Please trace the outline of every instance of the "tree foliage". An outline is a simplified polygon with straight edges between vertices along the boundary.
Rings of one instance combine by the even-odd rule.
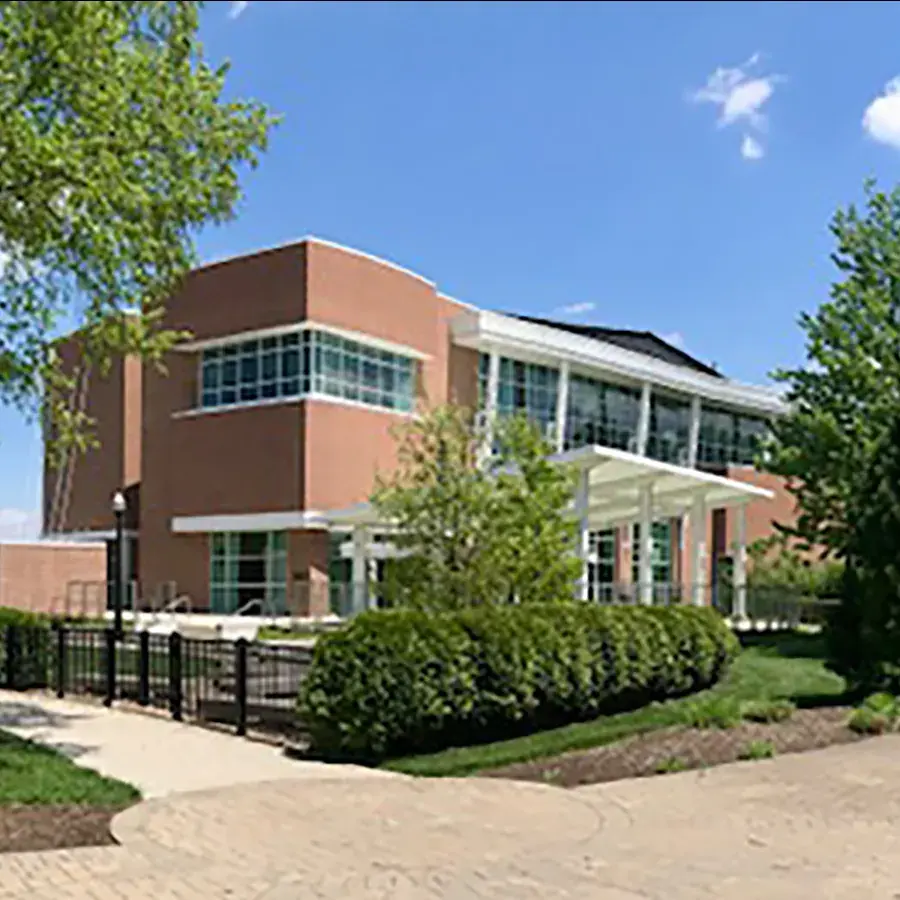
[[[861,480],[863,490],[849,503],[846,512],[849,539],[846,550],[847,561],[842,601],[833,618],[828,635],[832,666],[849,680],[851,687],[869,690],[900,691],[900,410],[893,426],[875,446],[870,465]]]
[[[239,172],[243,164],[255,165],[274,119],[257,103],[222,98],[227,66],[213,68],[206,62],[197,36],[201,2],[70,2],[0,2],[0,230],[0,399],[34,412],[45,401],[62,440],[83,436],[84,421],[66,402],[73,381],[62,373],[49,339],[64,319],[79,324],[86,359],[102,371],[117,354],[136,353],[156,362],[179,336],[162,326],[163,303],[195,261],[194,238],[202,226],[231,218],[240,195]]]
[[[831,287],[830,298],[814,313],[801,315],[800,324],[806,336],[806,364],[800,368],[776,372],[776,377],[786,385],[791,412],[773,424],[773,440],[767,451],[767,469],[786,477],[798,504],[798,523],[790,532],[809,545],[818,545],[834,555],[843,555],[851,538],[847,512],[855,497],[860,495],[877,450],[892,423],[900,402],[900,187],[887,194],[868,181],[862,210],[853,205],[836,213],[830,226],[836,245],[832,258],[841,278]]]
[[[405,556],[394,564],[386,588],[388,602],[425,608],[455,608],[508,601],[514,597],[520,602],[545,602],[571,598],[580,567],[575,555],[575,526],[569,510],[573,494],[571,473],[545,460],[552,449],[534,426],[521,416],[497,422],[494,456],[485,462],[480,459],[484,436],[467,409],[443,405],[400,429],[397,472],[389,478],[379,479],[372,500],[382,519],[396,525],[395,543]]]

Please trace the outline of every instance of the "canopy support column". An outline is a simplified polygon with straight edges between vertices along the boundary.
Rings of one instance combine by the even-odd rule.
[[[747,616],[747,598],[746,575],[747,547],[746,522],[746,508],[743,503],[734,508],[733,578],[733,590],[734,594],[733,617],[738,620],[744,620]]]
[[[367,550],[369,538],[369,530],[363,526],[355,526],[352,531],[352,546],[353,552],[351,568],[351,608],[354,613],[364,611],[368,606],[368,586],[369,576],[367,560]]]
[[[701,494],[694,499],[690,514],[692,563],[691,561],[692,597],[693,605],[700,606],[704,605],[706,598],[707,534],[707,511],[705,498]]]
[[[640,527],[639,544],[639,597],[642,605],[653,605],[653,568],[652,564],[653,544],[653,487],[651,483],[640,487],[640,516],[639,523]]]
[[[576,551],[581,567],[577,588],[577,599],[585,601],[589,599],[589,552],[590,548],[589,511],[589,471],[586,467],[579,471],[576,489],[575,507],[577,518],[577,536]]]
[[[569,390],[570,368],[568,361],[564,360],[560,363],[559,373],[557,399],[555,414],[555,448],[557,452],[563,452],[565,443],[565,432]]]

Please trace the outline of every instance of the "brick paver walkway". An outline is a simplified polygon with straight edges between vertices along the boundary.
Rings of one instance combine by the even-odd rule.
[[[549,900],[782,900],[811,897],[833,900],[897,900],[900,888],[900,738],[888,737],[780,759],[567,791],[551,787],[483,779],[426,781],[403,778],[305,779],[242,785],[150,800],[122,813],[113,824],[122,847],[0,856],[0,898],[146,898],[280,900],[304,898],[400,900],[514,898]]]

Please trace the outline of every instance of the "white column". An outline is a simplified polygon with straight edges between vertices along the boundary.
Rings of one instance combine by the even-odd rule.
[[[695,395],[691,400],[688,454],[688,466],[691,468],[696,468],[698,459],[698,452],[702,409],[700,397]]]
[[[368,596],[368,568],[366,554],[369,538],[368,529],[361,526],[354,526],[352,539],[353,549],[351,572],[351,603],[353,612],[360,612],[367,608]]]
[[[704,499],[702,495],[695,498],[690,513],[692,558],[691,563],[692,601],[695,606],[703,606],[706,600],[707,562],[707,547],[708,513]]]
[[[640,492],[640,519],[639,564],[638,577],[640,602],[645,605],[652,605],[653,599],[653,575],[652,562],[653,544],[652,483],[641,487]]]
[[[493,446],[494,428],[498,405],[500,362],[500,355],[492,349],[488,355],[488,374],[483,412],[485,421],[483,443],[481,449],[481,460],[485,461],[490,458]]]
[[[747,609],[746,566],[747,555],[746,536],[746,507],[742,504],[734,508],[733,576],[734,602],[732,616],[739,621],[747,618]]]
[[[639,416],[637,432],[637,442],[636,453],[642,456],[646,456],[650,429],[651,407],[651,386],[649,382],[644,382],[642,386],[639,410]]]
[[[556,451],[561,453],[564,449],[566,421],[568,403],[570,368],[568,361],[561,361],[559,369],[559,377],[557,395],[555,423],[555,441]]]
[[[576,595],[577,599],[585,601],[589,599],[589,564],[590,536],[588,515],[589,505],[589,469],[583,469],[579,471],[576,489],[575,508],[577,519],[577,536],[576,553],[579,559],[581,566]]]

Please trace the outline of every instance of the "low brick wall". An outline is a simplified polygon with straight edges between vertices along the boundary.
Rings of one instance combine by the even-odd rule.
[[[63,614],[66,610],[67,589],[70,582],[90,583],[102,586],[106,578],[106,546],[102,543],[62,543],[37,541],[32,543],[0,543],[0,606],[54,614]],[[78,609],[70,611],[77,615],[98,616],[105,612],[106,598],[103,590],[93,590],[79,594]]]

